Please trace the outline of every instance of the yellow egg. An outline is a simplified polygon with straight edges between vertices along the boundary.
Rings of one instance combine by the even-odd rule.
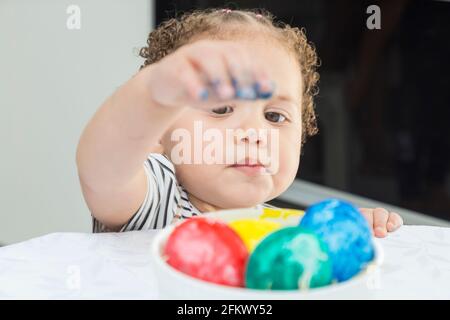
[[[281,224],[275,222],[263,220],[249,219],[241,219],[230,222],[229,225],[234,231],[236,231],[243,241],[249,251],[252,252],[255,247],[263,237],[276,230],[277,229],[281,228]]]
[[[305,214],[303,210],[294,209],[278,208],[272,208],[266,207],[264,208],[263,209],[263,214],[259,217],[263,219],[266,218],[279,218],[286,219],[290,217],[301,217]]]

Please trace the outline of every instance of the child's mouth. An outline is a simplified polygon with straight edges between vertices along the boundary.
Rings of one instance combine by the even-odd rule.
[[[243,173],[252,176],[260,175],[262,174],[266,171],[264,166],[260,165],[232,165],[231,167],[242,172]]]
[[[264,165],[256,161],[251,161],[247,159],[242,163],[237,163],[230,166],[230,167],[238,170],[243,173],[251,176],[260,175],[266,172],[266,169]]]

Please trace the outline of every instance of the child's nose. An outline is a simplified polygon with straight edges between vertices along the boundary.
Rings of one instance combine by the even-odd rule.
[[[252,105],[248,104],[240,115],[240,122],[238,125],[239,129],[236,130],[237,143],[244,143],[255,144],[259,147],[267,145],[268,133],[268,129],[266,124],[265,119],[263,114],[259,112],[259,106]]]
[[[267,143],[267,137],[264,133],[264,130],[257,130],[254,128],[250,128],[246,129],[242,129],[242,131],[239,130],[235,136],[236,138],[236,143],[244,143],[253,144],[257,145],[261,147],[266,145]]]

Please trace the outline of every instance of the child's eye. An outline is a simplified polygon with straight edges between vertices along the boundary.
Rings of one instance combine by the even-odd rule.
[[[277,112],[266,112],[265,114],[265,118],[269,121],[278,123],[283,122],[286,120],[286,117],[281,114]]]
[[[230,113],[233,111],[233,107],[231,106],[223,106],[216,108],[212,109],[212,111],[214,114],[221,115],[225,114]]]

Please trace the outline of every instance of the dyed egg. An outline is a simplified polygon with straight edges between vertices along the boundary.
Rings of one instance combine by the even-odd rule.
[[[330,260],[326,251],[326,247],[316,235],[309,231],[298,227],[287,227],[278,230],[264,238],[255,249],[251,255],[248,262],[246,272],[246,287],[256,289],[290,290],[311,288],[324,286],[329,284],[332,279],[332,268]]]
[[[339,281],[345,281],[361,271],[365,266],[369,262],[374,258],[374,250],[371,231],[367,221],[357,208],[349,203],[335,199],[329,199],[316,204],[308,208],[304,216],[300,222],[299,226],[310,230],[317,234],[325,243],[328,247],[328,251],[333,263],[333,278]]]
[[[263,214],[259,217],[263,219],[266,218],[278,218],[286,219],[292,217],[297,218],[295,217],[300,217],[304,215],[304,211],[302,210],[295,209],[279,208],[263,207]]]
[[[253,251],[255,247],[261,239],[271,232],[282,227],[280,224],[275,222],[265,220],[249,219],[242,219],[230,222],[229,225],[233,230],[235,230],[244,242],[249,252]]]
[[[248,259],[248,252],[243,242],[237,234],[237,233],[224,223],[219,221],[205,218],[192,218],[182,223],[176,227],[169,237],[164,249],[164,254],[168,264],[182,272],[202,280],[230,286],[243,286],[244,282],[245,265]]]

